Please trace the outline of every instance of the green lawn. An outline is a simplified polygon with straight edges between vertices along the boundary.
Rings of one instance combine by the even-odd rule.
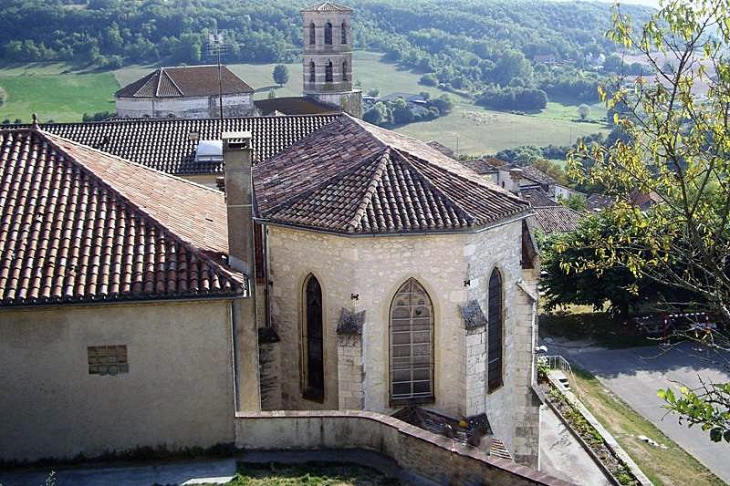
[[[396,479],[388,477],[373,469],[352,464],[338,463],[308,462],[303,464],[293,465],[275,464],[261,464],[239,463],[239,470],[237,476],[230,482],[228,486],[297,486],[301,485],[314,486],[396,486],[401,483]]]
[[[532,115],[541,118],[556,119],[566,121],[579,120],[578,104],[564,104],[553,101],[549,101],[545,109],[538,114]],[[607,109],[603,103],[589,104],[590,112],[587,118],[587,122],[593,122],[598,124],[597,126],[604,124],[606,120]]]
[[[724,485],[723,481],[713,474],[647,420],[633,410],[623,401],[604,387],[599,380],[589,373],[573,367],[574,379],[571,384],[582,402],[611,433],[653,483],[657,485],[697,486],[702,485]],[[642,435],[666,447],[655,447],[639,439]]]
[[[52,120],[59,122],[80,121],[84,112],[91,113],[114,110],[113,94],[118,89],[118,85],[112,73],[91,73],[65,72],[68,68],[61,64],[52,64],[16,66],[0,69],[0,85],[7,94],[6,103],[0,107],[0,121],[7,119],[11,120],[20,119],[25,122],[30,122],[32,113],[37,113],[41,122]]]
[[[581,136],[598,132],[609,133],[603,124],[596,123],[579,123],[571,121],[577,117],[577,105],[566,105],[552,102],[539,114],[522,115],[486,110],[452,94],[457,103],[452,113],[436,120],[408,125],[396,130],[426,141],[437,140],[461,153],[473,154],[494,153],[503,149],[520,145],[569,145]],[[38,113],[41,121],[80,121],[84,112],[113,111],[113,94],[118,88],[134,81],[153,70],[153,66],[131,66],[111,72],[93,73],[75,70],[62,63],[37,63],[0,67],[0,85],[8,94],[8,101],[0,110],[0,120],[18,118],[29,122],[32,111]],[[355,74],[364,92],[377,87],[383,96],[395,92],[418,93],[425,90],[435,97],[445,93],[439,89],[418,84],[420,74],[398,68],[395,64],[381,62],[381,54],[356,50],[354,54]],[[301,96],[301,63],[288,64],[290,72],[289,82],[282,87],[275,86],[272,78],[273,64],[233,64],[228,67],[257,90],[256,99],[266,98],[272,88],[278,97]],[[591,119],[600,120],[605,116],[605,110],[595,104],[592,108]]]

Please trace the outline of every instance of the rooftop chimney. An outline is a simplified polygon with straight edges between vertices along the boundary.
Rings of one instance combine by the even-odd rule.
[[[523,171],[519,168],[512,168],[509,172],[510,177],[512,181],[512,192],[516,194],[520,194],[520,180],[522,179],[522,175]]]
[[[225,169],[225,187],[228,223],[229,265],[233,268],[243,272],[251,278],[256,278],[252,275],[253,267],[253,194],[252,171],[251,138],[250,132],[224,132],[222,136],[223,148],[223,157]]]

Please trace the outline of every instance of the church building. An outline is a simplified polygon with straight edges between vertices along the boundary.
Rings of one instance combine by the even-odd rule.
[[[262,397],[265,409],[350,409],[392,413],[402,407],[417,404],[461,416],[486,413],[493,427],[519,462],[537,464],[539,405],[534,396],[534,350],[536,336],[538,259],[526,221],[532,211],[527,203],[423,143],[345,115],[253,170],[258,222],[265,228],[269,323],[278,335],[279,370],[262,370],[262,382],[270,372],[279,377],[278,389]]]

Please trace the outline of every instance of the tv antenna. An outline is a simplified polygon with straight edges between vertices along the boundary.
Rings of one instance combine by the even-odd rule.
[[[228,46],[225,41],[225,31],[220,31],[216,28],[208,34],[207,51],[208,56],[213,56],[217,59],[217,63],[219,87],[219,102],[220,118],[222,122],[224,117],[223,108],[222,70],[221,59],[224,54],[228,51]]]

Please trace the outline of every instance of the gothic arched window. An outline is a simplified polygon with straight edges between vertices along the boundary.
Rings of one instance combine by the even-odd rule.
[[[332,35],[333,25],[329,22],[328,21],[325,27],[325,34],[324,36],[325,40],[324,40],[326,45],[332,45]]]
[[[309,72],[309,82],[313,84],[316,80],[316,69],[314,61],[310,61]]]
[[[341,27],[341,44],[347,44],[347,30],[346,23],[344,22],[342,22]]]
[[[303,316],[305,321],[303,327],[304,337],[303,341],[304,347],[304,388],[303,392],[304,398],[321,401],[324,397],[324,363],[322,290],[316,276],[310,275],[305,282],[304,289],[304,307]]]
[[[488,364],[487,368],[488,392],[491,392],[502,386],[503,382],[502,375],[503,359],[503,297],[502,280],[500,272],[495,268],[490,277],[488,287],[488,350],[487,354]]]
[[[409,279],[397,292],[391,304],[390,315],[390,399],[395,402],[416,399],[433,399],[433,307],[430,298],[424,288],[415,279]]]
[[[342,80],[344,81],[348,81],[348,75],[347,70],[348,66],[347,61],[344,61],[342,64]]]
[[[333,81],[333,65],[332,61],[329,61],[326,66],[325,81],[325,82],[330,83],[334,82]]]
[[[314,23],[311,23],[309,27],[309,44],[311,45],[315,45],[316,41],[316,28]]]

